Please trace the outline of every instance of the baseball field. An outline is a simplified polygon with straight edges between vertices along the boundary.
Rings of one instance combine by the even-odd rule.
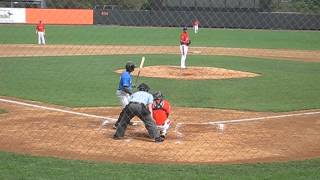
[[[133,179],[189,179],[316,179],[320,177],[320,45],[320,31],[302,31],[215,29],[200,29],[200,34],[194,34],[190,29],[192,43],[187,60],[187,69],[182,71],[178,68],[180,61],[178,41],[181,28],[168,28],[101,26],[48,26],[46,31],[47,45],[43,46],[36,45],[36,37],[33,26],[23,25],[0,25],[0,150],[0,178],[5,179],[83,179]],[[114,132],[112,125],[121,111],[115,92],[118,85],[119,74],[123,69],[126,62],[130,60],[139,65],[142,56],[147,57],[138,82],[146,82],[153,91],[161,90],[173,106],[173,112],[170,117],[174,123],[164,143],[156,144],[149,138],[145,129],[139,119],[134,119],[139,126],[129,127],[124,140],[116,141],[111,138]],[[110,122],[104,126],[100,124],[105,120]],[[134,80],[137,74],[135,70]]]

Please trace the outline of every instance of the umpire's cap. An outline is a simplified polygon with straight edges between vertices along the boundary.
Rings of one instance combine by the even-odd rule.
[[[126,70],[127,71],[129,72],[133,72],[135,68],[136,67],[134,63],[130,61],[128,61],[125,66]]]
[[[137,87],[139,91],[143,91],[148,92],[150,88],[149,87],[147,84],[143,83],[142,83]]]

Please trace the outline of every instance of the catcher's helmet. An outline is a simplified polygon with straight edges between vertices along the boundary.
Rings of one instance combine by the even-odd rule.
[[[163,99],[163,93],[162,95],[161,91],[156,91],[153,95],[154,99]]]
[[[137,87],[139,91],[144,91],[148,92],[150,88],[149,87],[147,84],[143,83],[142,83]]]
[[[136,67],[134,63],[130,61],[128,62],[127,62],[125,66],[126,70],[126,71],[131,72],[133,72],[135,67]]]

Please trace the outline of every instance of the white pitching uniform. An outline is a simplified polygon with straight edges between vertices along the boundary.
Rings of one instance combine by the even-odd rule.
[[[186,67],[186,60],[188,51],[188,47],[190,44],[190,40],[189,35],[187,31],[187,28],[183,28],[183,31],[180,36],[180,48],[181,58],[180,62],[181,61],[180,65],[181,69],[185,69]]]

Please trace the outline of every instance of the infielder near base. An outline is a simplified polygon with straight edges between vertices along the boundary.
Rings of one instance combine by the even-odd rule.
[[[41,45],[45,45],[45,26],[42,22],[41,19],[38,24],[36,26],[36,33],[38,37],[38,44]]]
[[[193,21],[193,25],[194,33],[197,34],[199,29],[199,23],[200,23],[198,19],[197,19]]]
[[[180,35],[180,44],[181,60],[181,69],[185,69],[186,67],[186,60],[188,51],[188,47],[191,43],[191,41],[189,37],[189,35],[187,31],[187,27],[185,27],[184,26],[183,31]]]

